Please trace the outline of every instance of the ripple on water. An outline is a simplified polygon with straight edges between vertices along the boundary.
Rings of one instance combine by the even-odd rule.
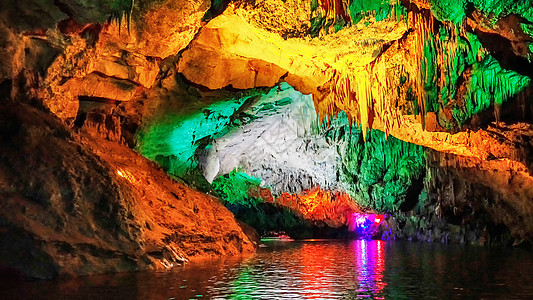
[[[493,249],[454,245],[373,241],[323,241],[313,242],[270,243],[268,248],[261,248],[257,254],[245,259],[222,259],[204,262],[191,263],[168,272],[125,274],[97,276],[66,280],[10,284],[0,283],[0,299],[183,299],[410,299],[486,298],[491,299],[533,299],[533,253],[522,249]]]

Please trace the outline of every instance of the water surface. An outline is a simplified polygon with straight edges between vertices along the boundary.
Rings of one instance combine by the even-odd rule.
[[[0,299],[210,299],[521,299],[533,299],[533,253],[523,249],[473,247],[475,246],[357,240],[353,241],[317,241],[271,242],[251,257],[238,259],[219,259],[188,264],[168,272],[151,272],[98,276],[91,276],[68,280],[0,284]]]

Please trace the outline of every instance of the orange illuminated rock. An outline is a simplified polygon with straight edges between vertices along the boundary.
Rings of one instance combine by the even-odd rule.
[[[319,188],[303,192],[302,194],[296,195],[284,193],[276,199],[275,204],[286,207],[300,215],[305,219],[314,222],[322,222],[333,228],[338,228],[342,226],[347,225],[353,213],[362,211],[360,207],[346,193],[338,192],[325,191]]]
[[[128,101],[134,96],[137,90],[137,86],[128,81],[111,78],[103,77],[95,73],[92,73],[81,79],[75,78],[68,81],[63,85],[61,87],[64,93],[68,93],[73,97],[78,97],[82,96],[86,97],[107,99],[121,101]]]
[[[207,10],[209,9],[211,1],[205,0],[166,0],[150,9],[146,14],[142,16],[142,22],[139,27],[138,44],[138,53],[147,56],[164,58],[172,55],[176,55],[179,51],[185,48],[193,38],[201,26],[201,20]]]
[[[169,268],[188,260],[224,255],[239,255],[254,252],[254,246],[237,223],[233,215],[216,199],[176,182],[154,164],[126,147],[100,138],[74,133],[55,118],[26,105],[12,104],[0,108],[0,127],[8,130],[0,132],[0,218],[0,267],[12,268],[27,276],[37,278],[51,278],[63,275],[75,275]],[[12,131],[7,128],[19,128]]]
[[[188,45],[198,31],[201,25],[201,20],[205,13],[210,8],[210,1],[206,0],[166,0],[164,1],[150,1],[139,11],[134,12],[129,28],[125,19],[119,24],[116,22],[103,26],[102,31],[99,35],[96,47],[102,47],[103,51],[116,50],[122,50],[140,55],[144,57],[158,58],[163,59],[177,54]]]
[[[146,88],[151,88],[154,84],[159,71],[159,65],[153,60],[149,60],[145,57],[137,54],[118,51],[115,53],[109,53],[103,52],[88,63],[87,70],[88,73],[98,73],[113,78],[126,80],[141,85]]]
[[[488,134],[484,131],[464,131],[453,134],[445,131],[438,123],[436,114],[429,113],[423,117],[404,114],[400,107],[409,105],[405,99],[398,99],[398,88],[403,89],[401,94],[406,94],[407,88],[412,87],[421,111],[425,111],[425,102],[419,100],[426,96],[420,77],[423,45],[433,25],[434,17],[410,13],[409,24],[414,30],[404,36],[407,30],[405,21],[390,20],[371,24],[363,29],[357,26],[347,28],[319,39],[289,38],[284,40],[278,31],[272,29],[266,22],[262,22],[256,11],[230,6],[224,13],[206,24],[184,52],[178,64],[178,71],[192,82],[214,90],[228,86],[239,88],[250,88],[282,80],[287,82],[303,93],[312,94],[317,113],[323,118],[330,117],[341,111],[346,111],[352,124],[359,124],[364,128],[376,128],[405,141],[453,154],[478,157],[488,157],[490,153],[501,153],[500,158],[515,159],[516,155],[509,153],[514,151],[497,139],[491,138],[489,143],[472,142]],[[264,72],[263,80],[256,80],[256,70],[253,66],[258,60],[264,62],[269,68],[260,68],[258,72]],[[279,6],[279,10],[290,14],[293,7],[287,4]],[[399,78],[408,73],[410,82],[402,85]],[[505,151],[489,150],[493,147],[510,149]],[[438,57],[444,65],[445,57],[441,52]],[[520,163],[524,168],[528,163],[521,157]],[[447,47],[453,50],[454,44],[450,43]]]
[[[196,45],[191,45],[188,50],[184,53],[180,62],[180,72],[184,73],[189,81],[199,83],[211,89],[218,89],[230,86],[239,89],[245,89],[253,87],[265,87],[274,86],[287,71],[274,64],[258,59],[245,60],[235,55],[227,55],[200,47]],[[206,77],[206,67],[209,71],[209,75]]]
[[[304,191],[299,194],[295,194],[283,193],[275,199],[268,188],[255,187],[249,191],[249,196],[262,199],[265,202],[274,204],[274,205],[287,208],[302,218],[315,224],[325,224],[330,227],[334,228],[338,228],[349,225],[351,217],[354,213],[362,212],[361,207],[344,192],[334,192],[322,189],[318,187],[313,189]]]
[[[152,88],[160,71],[161,60],[176,55],[189,44],[201,26],[201,19],[210,6],[210,0],[167,0],[165,1],[150,1],[136,9],[130,24],[124,19],[120,24],[116,21],[104,22],[109,16],[108,7],[104,2],[100,12],[89,4],[69,1],[61,4],[72,14],[71,19],[57,20],[58,24],[21,32],[18,27],[27,21],[14,18],[8,22],[0,22],[0,32],[6,37],[5,41],[1,41],[0,54],[7,58],[0,68],[0,80],[13,80],[12,97],[31,92],[30,98],[38,98],[44,106],[61,119],[69,122],[76,118],[79,106],[78,97],[91,97],[112,100],[129,101],[139,90]],[[17,86],[25,80],[35,80],[35,87]],[[57,53],[46,53],[39,44],[47,45],[45,49],[52,49]],[[52,5],[49,10],[55,12],[59,9]],[[33,26],[39,26],[39,23],[33,22]]]
[[[400,38],[407,28],[400,23],[396,22],[387,22],[383,28],[371,27],[365,32],[354,27],[327,37],[323,40],[306,40],[297,38],[285,40],[279,35],[247,23],[245,17],[241,16],[245,11],[239,9],[235,12],[228,10],[222,15],[210,21],[202,30],[183,54],[177,69],[189,80],[212,89],[221,88],[230,84],[250,88],[254,87],[251,80],[245,80],[239,81],[241,74],[233,74],[244,71],[242,68],[228,68],[225,77],[238,79],[213,83],[211,77],[217,77],[222,75],[222,67],[216,68],[215,63],[230,66],[240,60],[240,64],[258,60],[262,60],[269,64],[273,64],[288,72],[285,81],[304,93],[320,94],[319,89],[327,83],[333,76],[335,72],[364,66],[374,60],[373,53],[383,44]],[[277,82],[283,73],[273,72],[271,82]],[[365,38],[380,41],[363,46]],[[249,74],[241,78],[255,77]],[[253,74],[254,70],[250,68],[248,72]],[[201,63],[208,60],[208,64]]]

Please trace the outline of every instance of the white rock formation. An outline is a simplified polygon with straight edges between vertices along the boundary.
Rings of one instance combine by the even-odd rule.
[[[328,142],[317,126],[317,117],[311,95],[304,95],[295,90],[287,84],[283,84],[262,97],[252,108],[246,111],[252,121],[237,127],[230,133],[214,141],[210,149],[204,152],[205,157],[200,157],[200,164],[207,180],[211,182],[216,177],[229,173],[235,168],[249,175],[262,179],[262,185],[270,186],[273,194],[284,192],[299,193],[303,190],[319,186],[324,189],[334,190],[340,188],[337,179],[337,145]]]

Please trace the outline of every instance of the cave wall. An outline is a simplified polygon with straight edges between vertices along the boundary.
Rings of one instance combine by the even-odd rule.
[[[9,104],[1,106],[0,197],[0,268],[11,268],[30,278],[51,278],[59,276],[169,268],[190,259],[251,253],[254,249],[254,245],[239,226],[231,213],[215,199],[174,181],[153,163],[133,152],[126,146],[70,130],[57,119],[26,105]]]
[[[526,169],[516,169],[508,165],[512,163],[504,160],[496,160],[484,161],[477,159],[450,155],[436,152],[432,152],[429,159],[429,167],[428,190],[431,198],[436,200],[435,215],[451,219],[464,227],[470,226],[476,228],[476,238],[468,237],[474,240],[484,234],[484,242],[490,242],[490,231],[501,230],[498,226],[504,225],[512,237],[508,237],[507,243],[513,242],[517,244],[530,241],[531,216],[532,212],[530,206],[533,196],[532,191],[533,183],[530,175]],[[478,214],[487,214],[479,218]]]
[[[427,175],[424,181],[424,186],[419,198],[412,210],[400,213],[390,225],[397,236],[409,240],[450,242],[455,243],[467,243],[479,245],[529,246],[530,241],[531,211],[529,207],[531,199],[531,178],[525,170],[519,171],[509,167],[509,162],[496,160],[488,161],[453,155],[432,151],[428,151],[427,160]]]
[[[286,194],[280,201],[295,214],[321,203],[339,203],[341,213],[329,215],[321,209],[313,217],[331,225],[347,224],[343,212],[361,210],[389,213],[387,224],[393,236],[423,239],[490,243],[495,239],[518,244],[531,240],[532,110],[531,66],[533,41],[532,10],[529,1],[426,0],[408,1],[302,1],[260,0],[254,1],[160,0],[136,2],[123,1],[27,0],[0,3],[0,101],[5,105],[2,152],[3,204],[6,208],[1,223],[6,264],[35,277],[153,268],[162,262],[203,255],[251,252],[251,245],[226,209],[213,199],[170,180],[158,168],[136,155],[132,148],[152,160],[175,178],[211,194],[217,178],[228,178],[234,169],[260,182],[242,196],[274,202],[276,196]],[[36,250],[28,265],[19,266],[11,244]],[[195,216],[199,203],[212,223],[201,223]],[[152,190],[136,180],[136,173],[159,188]],[[151,174],[132,169],[120,174],[135,161]],[[159,206],[171,207],[160,215],[155,212]],[[160,221],[175,216],[177,224]],[[75,204],[90,213],[80,215]],[[145,206],[147,197],[157,204]],[[251,148],[245,145],[265,140]],[[44,210],[47,217],[35,217]]]
[[[173,61],[180,51],[186,47],[199,30],[201,19],[210,6],[210,1],[144,1],[132,7],[120,1],[49,1],[4,2],[0,8],[3,17],[1,27],[3,31],[2,49],[7,58],[0,75],[0,79],[11,93],[11,98],[24,99],[29,98],[38,103],[55,115],[68,122],[77,118],[80,101],[99,102],[128,101],[140,93],[156,84],[156,79],[168,61]],[[31,17],[44,11],[43,18]]]

